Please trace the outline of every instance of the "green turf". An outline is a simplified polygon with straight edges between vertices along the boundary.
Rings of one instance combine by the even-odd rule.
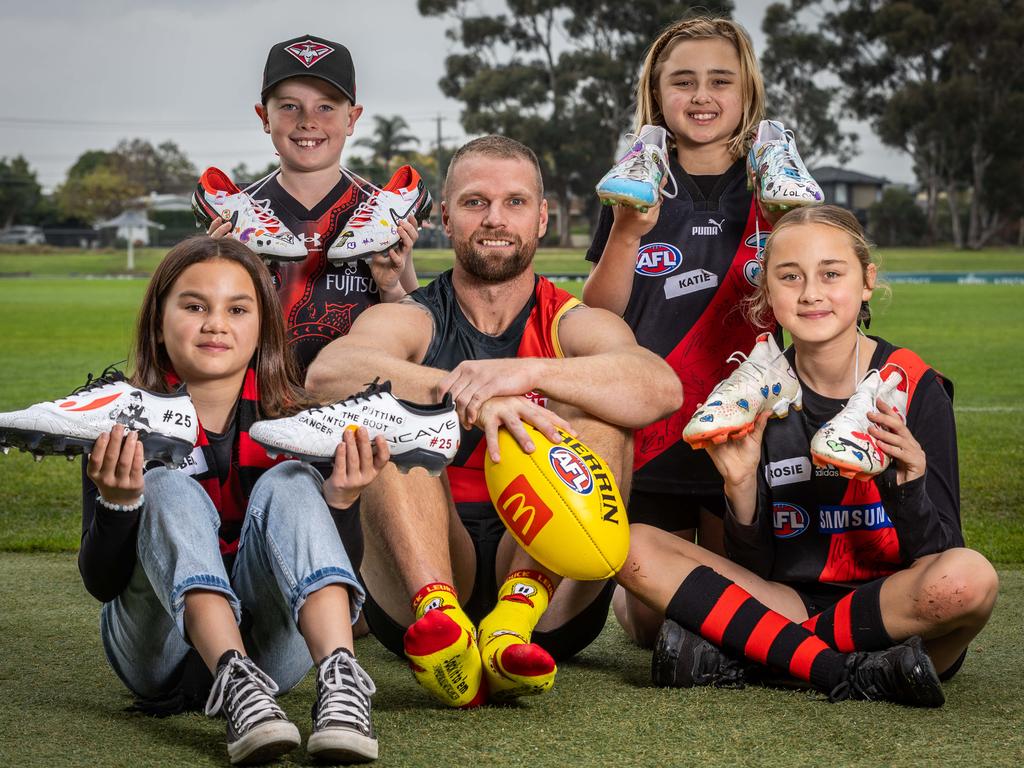
[[[68,276],[73,275],[102,275],[121,274],[126,271],[126,252],[121,250],[83,251],[56,249],[43,249],[30,253],[6,246],[0,249],[0,275]],[[895,272],[938,271],[962,272],[967,271],[1024,271],[1024,248],[992,248],[977,252],[919,248],[915,249],[882,249],[877,253],[883,270]],[[590,271],[584,257],[585,249],[576,249],[542,249],[537,252],[536,262],[538,271],[543,274],[584,274]],[[453,256],[450,250],[416,249],[415,262],[419,273],[435,273],[451,268]],[[141,248],[135,252],[135,274],[151,274],[165,251],[161,249]]]
[[[945,686],[948,702],[941,710],[913,710],[885,704],[854,702],[832,705],[809,692],[760,689],[671,691],[649,688],[649,655],[629,645],[613,620],[595,644],[561,669],[553,692],[513,707],[489,707],[467,713],[440,708],[417,686],[406,668],[371,638],[357,642],[357,653],[378,686],[373,715],[381,746],[380,766],[522,766],[526,768],[636,766],[912,766],[957,765],[1020,766],[1024,760],[1024,701],[1018,688],[1024,673],[1024,651],[1018,635],[1024,620],[1024,570],[1003,570],[1000,600],[991,624],[973,644],[962,672]],[[98,636],[98,605],[82,588],[72,554],[0,554],[0,753],[4,766],[224,766],[223,722],[193,714],[160,719],[124,712],[131,698],[105,662]],[[280,702],[306,737],[313,694],[312,674]],[[308,756],[299,748],[283,764],[309,764]]]
[[[1024,380],[1019,345],[1024,323],[1024,287],[1012,285],[897,285],[893,286],[893,298],[877,309],[872,331],[915,350],[955,381],[963,496],[963,523],[968,543],[999,563],[1024,563],[1024,475],[1011,468],[1021,466],[1024,441]],[[145,285],[139,280],[0,279],[0,338],[4,339],[0,377],[0,410],[11,410],[39,400],[59,397],[82,382],[87,372],[99,373],[106,364],[125,358],[135,311]],[[79,540],[79,465],[50,457],[37,466],[27,454],[0,457],[0,488],[5,489],[5,503],[0,506],[0,550],[75,550]],[[563,285],[578,294],[582,283],[572,281]]]

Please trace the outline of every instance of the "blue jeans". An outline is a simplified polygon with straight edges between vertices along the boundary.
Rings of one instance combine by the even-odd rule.
[[[330,584],[346,585],[354,622],[365,597],[320,490],[323,481],[316,469],[294,460],[275,465],[260,477],[253,488],[240,536],[240,545],[230,576],[219,551],[219,515],[201,485],[185,473],[160,467],[145,473],[145,504],[139,523],[136,566],[125,590],[101,609],[101,636],[109,663],[127,687],[139,696],[150,698],[166,696],[174,684],[176,671],[191,647],[185,640],[184,595],[192,589],[220,592],[227,598],[239,622],[243,607],[252,620],[242,636],[248,654],[285,692],[300,682],[313,663],[298,626],[298,614],[308,595]]]

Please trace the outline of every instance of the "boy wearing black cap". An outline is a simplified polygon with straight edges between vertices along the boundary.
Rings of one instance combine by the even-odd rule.
[[[254,107],[280,158],[280,170],[244,190],[289,229],[304,245],[308,255],[301,261],[269,261],[284,313],[288,341],[303,371],[327,343],[347,333],[356,317],[370,305],[399,299],[418,286],[410,254],[419,234],[413,216],[398,222],[399,244],[367,261],[359,259],[336,264],[327,259],[328,249],[342,232],[354,212],[373,193],[356,183],[339,167],[342,151],[364,108],[356,102],[355,74],[351,54],[344,45],[318,37],[306,35],[273,45],[266,61],[260,102]],[[319,666],[314,732],[306,749],[320,759],[367,760],[377,757],[377,741],[370,722],[369,698],[365,685],[352,689],[351,678]],[[334,519],[354,566],[358,569],[364,547],[356,505]],[[215,237],[228,236],[233,224],[215,217],[207,232]]]
[[[273,45],[266,61],[260,102],[254,107],[280,158],[280,171],[243,191],[262,202],[304,245],[308,255],[301,261],[271,261],[270,266],[284,311],[289,343],[303,371],[328,342],[347,333],[357,315],[375,303],[398,300],[418,285],[410,253],[419,234],[412,216],[397,223],[399,243],[368,261],[357,260],[334,264],[327,259],[327,250],[342,232],[357,207],[371,196],[373,189],[366,190],[340,169],[340,159],[347,138],[351,135],[364,108],[356,102],[355,72],[351,54],[343,44],[306,35]],[[229,234],[232,224],[215,219],[207,231],[213,236]]]

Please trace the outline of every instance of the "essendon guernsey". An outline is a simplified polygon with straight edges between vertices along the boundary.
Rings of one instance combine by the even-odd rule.
[[[366,262],[360,260],[336,266],[326,260],[326,252],[358,206],[368,195],[344,176],[314,209],[308,210],[283,189],[276,174],[259,186],[245,190],[257,199],[268,201],[275,214],[305,245],[309,254],[303,262],[274,262],[271,268],[283,310],[289,344],[304,371],[319,351],[332,340],[348,333],[355,318],[368,307],[379,302],[379,291]]]
[[[757,218],[753,196],[746,190],[744,161],[738,161],[719,177],[706,196],[672,157],[671,170],[679,186],[676,198],[663,198],[660,216],[653,229],[642,239],[637,255],[630,298],[623,316],[636,335],[638,343],[667,360],[682,382],[685,402],[677,412],[635,433],[634,489],[655,492],[712,493],[721,488],[721,479],[703,451],[693,451],[681,438],[684,426],[713,387],[736,367],[726,360],[735,351],[747,352],[753,347],[758,331],[747,322],[741,308],[742,301],[755,290],[761,266],[761,250],[769,232],[767,223]],[[605,210],[586,259],[599,262],[606,245],[612,216]]]
[[[449,269],[429,285],[415,291],[410,296],[430,312],[434,320],[433,338],[421,364],[450,371],[463,361],[520,357],[562,358],[557,333],[558,323],[564,313],[580,303],[572,295],[558,288],[545,278],[537,276],[533,295],[507,329],[495,337],[477,330],[464,314],[458,304],[452,283],[452,274]],[[460,449],[447,472],[455,502],[488,502],[489,498],[483,475],[485,444],[482,431],[474,427],[461,441]],[[529,393],[528,397],[544,405],[544,399],[536,393]]]

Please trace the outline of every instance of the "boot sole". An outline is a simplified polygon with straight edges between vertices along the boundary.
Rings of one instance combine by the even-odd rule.
[[[301,740],[298,730],[294,724],[280,721],[259,726],[228,746],[229,761],[234,765],[254,765],[269,762],[299,746]]]
[[[684,441],[688,443],[694,450],[701,450],[712,444],[722,444],[731,439],[741,439],[752,432],[754,428],[754,420],[745,424],[731,427],[723,427],[712,431],[690,436],[683,436]],[[802,401],[799,395],[792,401],[781,400],[774,408],[769,418],[784,418],[788,416],[790,409],[802,411]],[[784,407],[779,409],[780,404]]]
[[[391,455],[390,462],[395,464],[402,474],[406,474],[412,469],[417,467],[425,469],[430,476],[438,477],[450,462],[441,454],[421,448],[417,448],[398,455]],[[322,464],[333,460],[333,453],[329,456],[325,456],[296,452],[287,451],[254,438],[252,440],[263,448],[271,459],[275,459],[281,456],[290,457],[306,463]]]
[[[307,743],[307,753],[316,760],[333,763],[369,762],[378,759],[379,745],[376,739],[349,730],[328,728],[311,734]]]
[[[875,473],[866,472],[858,465],[848,464],[812,451],[811,453],[812,463],[816,466],[824,468],[831,468],[839,471],[841,477],[852,480],[866,481],[871,480],[883,471],[882,469]]]
[[[90,453],[95,443],[95,439],[78,438],[32,430],[5,428],[0,431],[0,447],[15,447],[24,452],[32,453],[38,460],[47,455],[57,455],[64,456],[71,460],[78,456]],[[170,467],[177,467],[193,452],[194,445],[185,441],[156,433],[139,432],[139,438],[144,447],[144,457],[145,461],[158,460]]]

